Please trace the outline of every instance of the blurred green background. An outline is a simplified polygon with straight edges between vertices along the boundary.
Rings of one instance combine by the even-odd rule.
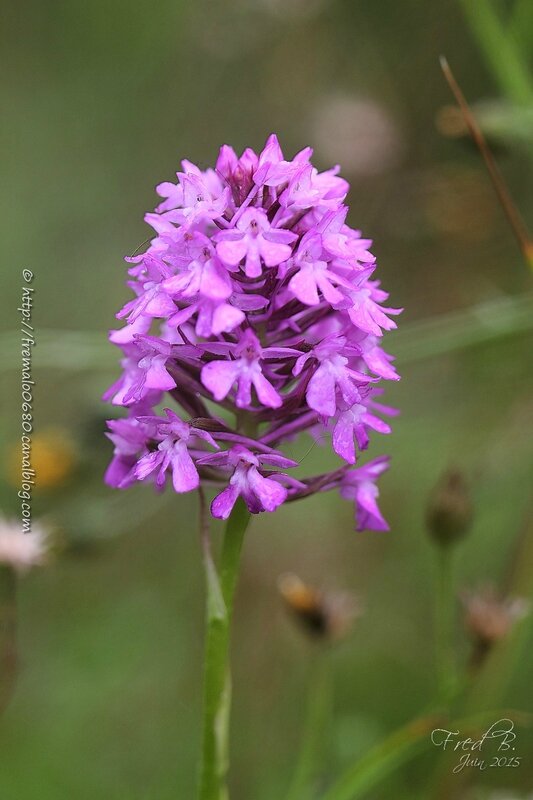
[[[321,168],[338,161],[352,185],[350,223],[374,239],[381,277],[396,306],[405,306],[398,333],[387,336],[387,349],[397,354],[402,383],[387,388],[386,401],[402,409],[390,438],[373,437],[371,454],[392,453],[392,468],[381,484],[382,508],[393,530],[391,534],[353,533],[352,507],[335,496],[316,497],[253,520],[245,550],[233,642],[235,702],[232,724],[232,799],[277,800],[286,794],[302,734],[308,680],[318,658],[329,660],[333,705],[320,747],[319,789],[399,726],[424,712],[435,694],[433,631],[435,555],[423,529],[428,492],[450,464],[464,471],[471,484],[476,513],[472,530],[457,555],[457,589],[493,582],[500,590],[525,595],[533,577],[533,534],[526,524],[532,460],[531,281],[474,146],[461,133],[437,58],[445,53],[491,141],[515,201],[527,220],[533,217],[533,90],[519,78],[533,47],[533,6],[529,2],[465,4],[449,1],[335,0],[162,0],[155,4],[114,0],[25,0],[3,4],[1,90],[4,188],[0,220],[5,257],[2,309],[3,450],[0,503],[3,515],[18,514],[19,360],[18,314],[24,266],[34,271],[36,416],[41,484],[34,495],[33,514],[55,530],[56,556],[48,567],[25,578],[19,586],[19,673],[14,695],[0,722],[0,799],[5,800],[188,800],[194,797],[200,736],[203,586],[194,497],[154,496],[147,486],[119,494],[101,485],[111,447],[103,435],[106,413],[98,397],[118,373],[117,353],[104,337],[128,294],[123,259],[149,235],[142,215],[155,205],[154,184],[172,178],[182,157],[207,167],[223,142],[259,149],[271,130],[277,132],[287,155],[310,143]],[[524,797],[533,789],[533,734],[525,723],[519,729],[520,769],[474,770],[450,780],[451,762],[434,747],[368,792],[373,799]],[[349,638],[326,654],[296,628],[283,610],[276,579],[289,570],[315,586],[354,591],[366,608]],[[531,713],[531,624],[527,620],[499,647],[467,694],[471,712],[505,708]],[[314,472],[336,462],[330,454],[305,440],[289,448]],[[491,35],[492,11],[509,26],[505,51]],[[457,658],[466,664],[469,646],[457,606]]]

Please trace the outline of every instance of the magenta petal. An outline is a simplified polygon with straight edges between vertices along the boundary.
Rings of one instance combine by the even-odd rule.
[[[217,401],[224,399],[230,391],[240,372],[240,362],[234,362],[214,361],[207,364],[202,368],[201,375],[201,380],[204,386],[211,391]]]
[[[288,230],[279,228],[272,228],[268,230],[263,231],[263,238],[269,242],[279,244],[290,245],[298,239],[298,234]]]
[[[354,440],[353,422],[349,413],[341,413],[334,427],[332,438],[332,444],[335,452],[346,461],[351,464],[356,464],[356,458]]]
[[[153,320],[148,316],[140,315],[133,323],[129,324],[118,330],[113,330],[109,332],[109,340],[115,344],[121,345],[133,342],[135,335],[147,333],[150,328]]]
[[[378,491],[376,486],[369,482],[364,482],[360,487],[356,495],[357,515],[357,530],[370,529],[368,530],[386,531],[390,530],[389,525],[383,517],[376,502],[376,498]]]
[[[269,241],[262,235],[259,242],[259,251],[266,265],[270,267],[275,266],[288,259],[292,253],[292,248],[286,244]]]
[[[250,371],[247,369],[241,369],[238,381],[238,388],[236,398],[236,404],[238,408],[245,408],[251,405],[251,387],[252,381]]]
[[[251,467],[248,472],[248,481],[251,488],[254,493],[259,499],[264,510],[271,512],[284,502],[287,496],[287,489],[277,482],[269,478],[263,478],[255,467]]]
[[[224,332],[229,332],[233,330],[244,321],[245,317],[244,313],[239,309],[227,303],[222,303],[214,310],[212,318],[212,333],[218,335]]]
[[[169,296],[163,292],[156,292],[146,305],[144,309],[144,313],[152,317],[164,317],[168,316],[176,311],[176,306]]]
[[[391,427],[385,422],[379,418],[374,415],[369,413],[364,413],[362,419],[364,424],[376,431],[383,434],[387,434],[391,433]]]
[[[147,389],[170,390],[176,387],[176,383],[166,369],[165,366],[167,360],[165,356],[156,356],[151,359],[150,366],[146,373],[146,378],[145,385]]]
[[[390,357],[377,345],[363,353],[363,357],[369,369],[377,375],[389,380],[399,380],[399,376],[394,367],[389,361]]]
[[[289,283],[289,288],[297,298],[303,303],[311,306],[316,305],[320,302],[315,279],[311,270],[303,268],[293,276]]]
[[[251,244],[248,248],[245,265],[245,272],[248,277],[253,278],[257,278],[261,276],[262,272],[262,268],[258,250],[256,244]]]
[[[132,467],[130,462],[116,456],[115,455],[106,470],[104,477],[104,482],[109,486],[116,488],[127,488],[127,486],[134,482],[135,477],[132,473]],[[127,479],[131,474],[132,480],[127,481]]]
[[[156,210],[159,214],[168,210],[177,208],[182,205],[183,198],[183,194],[181,186],[168,182],[164,182],[156,186],[156,191],[159,196],[166,199],[156,207]]]
[[[179,493],[188,492],[198,487],[199,483],[199,476],[195,465],[189,453],[185,441],[180,441],[174,447],[174,452],[172,456],[172,479],[174,490]]]
[[[261,295],[252,295],[241,293],[234,293],[232,296],[232,303],[238,308],[243,311],[252,311],[259,310],[266,307],[268,304],[268,300]]]
[[[298,462],[281,455],[277,453],[268,453],[260,455],[260,461],[262,465],[266,464],[278,467],[285,468],[298,467]]]
[[[200,292],[203,296],[208,297],[214,300],[226,300],[231,294],[231,281],[227,272],[222,266],[217,264],[213,260],[209,260],[203,267],[200,285]]]
[[[236,266],[245,257],[247,250],[247,242],[243,233],[239,240],[226,240],[220,241],[217,245],[217,252],[220,258],[230,266]]]
[[[312,377],[307,388],[306,396],[309,406],[314,410],[324,416],[333,416],[336,410],[335,387],[335,380],[327,365],[322,365],[317,370]]]
[[[282,400],[278,393],[262,373],[259,372],[254,374],[252,381],[257,393],[260,402],[271,408],[279,408],[282,404]]]
[[[323,276],[317,279],[317,283],[325,299],[331,304],[339,304],[345,299],[343,294],[337,289],[333,285],[327,278],[327,276]]]
[[[162,461],[164,456],[159,450],[153,451],[155,452],[148,453],[139,460],[135,468],[134,473],[137,479],[142,481],[158,467]]]
[[[390,456],[380,456],[353,471],[352,475],[354,475],[358,481],[362,482],[368,480],[372,481],[375,480],[389,468],[390,462]]]
[[[227,145],[223,145],[220,149],[216,164],[216,171],[227,179],[231,177],[233,172],[237,166],[238,160],[237,156],[233,148]]]
[[[227,488],[220,493],[213,501],[211,505],[211,513],[213,517],[220,519],[227,519],[231,512],[240,493],[238,487],[235,485],[230,484]]]

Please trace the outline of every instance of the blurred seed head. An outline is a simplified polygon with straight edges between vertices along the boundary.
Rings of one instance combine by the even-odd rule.
[[[466,534],[472,522],[473,514],[469,488],[464,476],[458,469],[450,469],[443,474],[431,494],[426,511],[426,523],[429,534],[440,547],[447,547],[454,544]]]
[[[493,587],[489,586],[476,591],[463,593],[461,598],[464,609],[464,624],[473,642],[472,667],[479,667],[492,648],[496,644],[507,636],[517,621],[522,618],[529,612],[530,608],[528,601],[523,598],[502,598]]]
[[[19,520],[7,520],[0,516],[0,564],[8,567],[22,575],[35,566],[41,566],[46,563],[49,549],[47,529],[40,525],[33,522],[31,532],[23,533]]]
[[[35,471],[36,489],[54,489],[63,485],[69,480],[78,465],[78,457],[75,446],[67,430],[60,427],[50,427],[32,436],[31,451],[31,466]],[[8,448],[7,465],[7,477],[10,484],[16,487],[20,485],[21,461],[20,442],[17,443]]]
[[[313,138],[318,155],[326,162],[340,163],[344,174],[350,174],[363,177],[370,177],[388,172],[399,163],[404,149],[401,135],[395,122],[385,107],[373,100],[340,94],[322,98],[316,107],[312,124]]]
[[[278,581],[278,588],[288,611],[309,636],[318,639],[334,641],[345,638],[349,633],[356,619],[363,613],[361,605],[357,598],[349,592],[326,592],[306,584],[296,574],[288,573],[281,576]]]

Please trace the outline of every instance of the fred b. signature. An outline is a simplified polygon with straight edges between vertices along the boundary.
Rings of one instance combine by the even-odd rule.
[[[453,769],[454,774],[460,772],[465,768],[472,767],[481,770],[504,767],[515,768],[519,766],[521,761],[521,756],[515,755],[517,735],[514,729],[514,724],[512,720],[503,718],[494,723],[477,739],[466,737],[458,730],[449,730],[442,728],[436,728],[431,733],[431,741],[436,747],[448,752],[452,751],[458,753],[458,761]]]

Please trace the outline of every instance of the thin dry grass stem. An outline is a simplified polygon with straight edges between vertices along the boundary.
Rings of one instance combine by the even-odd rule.
[[[505,181],[489,147],[482,131],[445,57],[441,56],[440,65],[446,80],[457,102],[469,131],[482,156],[499,201],[505,213],[523,255],[528,265],[533,268],[533,241],[530,236],[527,228],[507,188]]]

